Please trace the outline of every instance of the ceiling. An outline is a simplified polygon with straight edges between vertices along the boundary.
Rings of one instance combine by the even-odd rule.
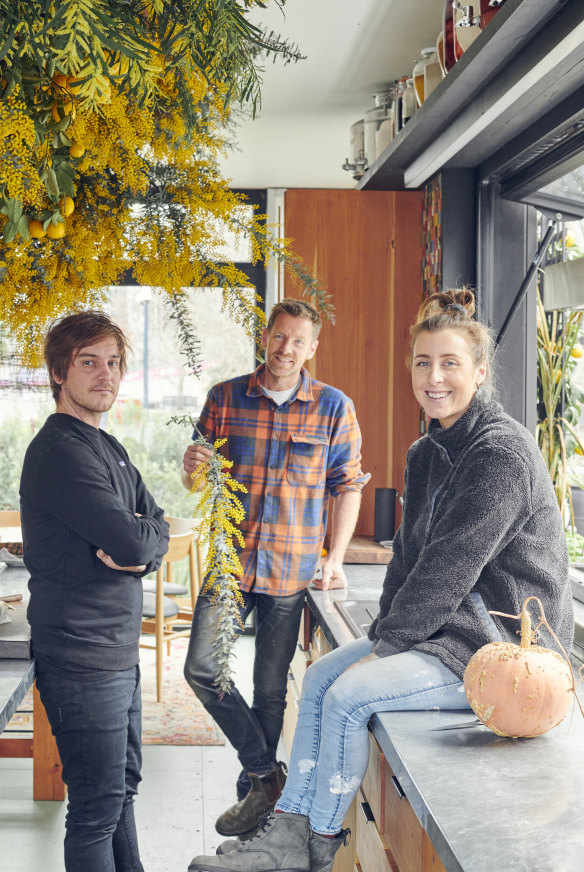
[[[355,184],[350,173],[341,169],[349,150],[350,124],[363,117],[364,111],[373,105],[372,95],[382,87],[411,71],[421,48],[434,45],[442,24],[444,0],[287,0],[283,13],[272,0],[266,9],[255,8],[252,19],[297,44],[306,59],[285,65],[280,60],[265,62],[262,91],[262,105],[255,120],[247,119],[241,122],[236,135],[238,149],[229,153],[222,164],[222,170],[234,188],[300,187],[353,188]]]

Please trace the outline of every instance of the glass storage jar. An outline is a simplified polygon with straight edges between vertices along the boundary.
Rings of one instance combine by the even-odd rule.
[[[381,124],[376,133],[376,158],[380,156],[390,143],[392,140],[394,135],[393,130],[393,117],[387,117]]]
[[[426,65],[430,62],[436,52],[435,46],[422,49],[420,57],[414,66],[412,73],[414,88],[418,107],[423,104],[425,97],[425,90],[424,73]]]
[[[439,59],[438,50],[436,49],[424,69],[424,100],[426,100],[442,80],[444,74]]]
[[[368,165],[371,166],[375,160],[376,154],[376,133],[382,122],[388,118],[391,111],[392,104],[391,97],[391,91],[387,90],[373,95],[374,102],[374,106],[364,113],[364,123],[365,155]]]

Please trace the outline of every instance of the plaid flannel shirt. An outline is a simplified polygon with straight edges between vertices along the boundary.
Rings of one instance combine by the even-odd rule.
[[[361,472],[361,436],[352,401],[339,390],[315,380],[303,368],[298,391],[279,407],[263,393],[260,382],[262,365],[253,373],[218,384],[209,391],[198,425],[211,442],[221,438],[228,439],[219,451],[234,462],[231,472],[247,489],[247,493],[238,493],[245,510],[245,519],[240,526],[246,545],[239,555],[243,570],[240,586],[242,590],[278,596],[292,595],[307,587],[318,567],[327,520],[328,498],[349,490],[360,491],[371,477]]]

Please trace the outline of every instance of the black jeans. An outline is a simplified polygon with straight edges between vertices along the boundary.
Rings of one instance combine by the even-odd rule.
[[[190,641],[184,669],[185,678],[199,699],[221,728],[237,752],[243,769],[237,785],[238,798],[244,797],[249,789],[248,771],[262,776],[274,770],[276,763],[276,751],[282,727],[286,699],[288,668],[295,652],[305,595],[305,591],[286,597],[275,597],[264,594],[242,593],[244,604],[239,610],[243,622],[256,606],[256,629],[253,677],[253,704],[249,706],[235,686],[221,698],[214,683],[216,676],[216,662],[213,651],[213,641],[216,629],[217,617],[208,595],[199,596],[196,604]]]
[[[122,671],[87,671],[55,670],[54,661],[48,665],[38,656],[36,681],[58,748],[63,768],[63,777],[68,789],[65,847],[65,867],[68,872],[143,872],[137,844],[133,802],[141,776],[141,699],[139,666]]]

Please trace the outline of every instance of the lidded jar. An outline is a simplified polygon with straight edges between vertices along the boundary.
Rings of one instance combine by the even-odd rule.
[[[424,71],[426,66],[433,58],[436,52],[436,48],[433,46],[421,49],[421,54],[413,69],[412,75],[415,93],[418,106],[422,105],[425,99],[424,76]]]
[[[373,94],[374,106],[364,113],[364,124],[365,154],[369,167],[374,163],[376,155],[376,133],[382,122],[388,118],[391,111],[392,103],[392,92],[389,90]]]

